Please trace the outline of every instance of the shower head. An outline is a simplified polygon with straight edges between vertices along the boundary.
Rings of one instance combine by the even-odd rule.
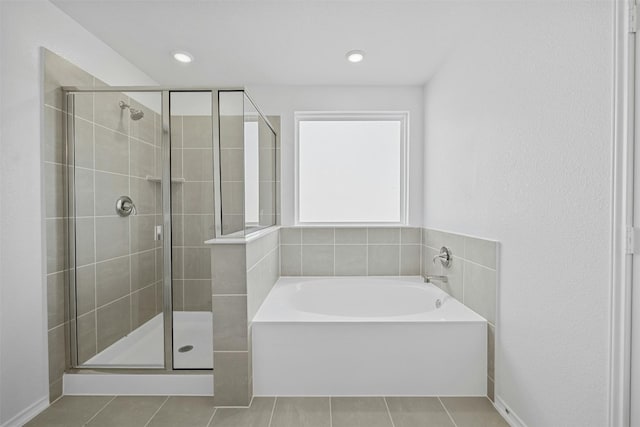
[[[130,112],[130,118],[135,121],[139,120],[144,117],[144,112],[140,110],[131,107],[123,101],[120,101],[119,105],[122,110],[126,109],[128,108]]]

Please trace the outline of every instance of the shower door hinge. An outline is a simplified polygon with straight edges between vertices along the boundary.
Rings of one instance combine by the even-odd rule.
[[[629,33],[636,33],[637,31],[637,5],[635,0],[634,0],[630,3],[629,16]]]
[[[640,228],[632,227],[627,227],[626,238],[626,254],[640,254]]]

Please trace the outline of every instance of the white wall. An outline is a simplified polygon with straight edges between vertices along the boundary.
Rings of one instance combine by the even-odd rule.
[[[470,31],[431,81],[425,86],[424,226],[495,239],[502,242],[496,378],[496,394],[530,427],[567,426],[606,426],[608,381],[608,333],[612,127],[613,2],[496,2],[467,7]]]
[[[422,220],[422,170],[423,96],[421,87],[407,86],[381,86],[377,87],[333,86],[324,87],[308,86],[252,86],[246,89],[265,115],[281,115],[282,202],[282,224],[289,225],[294,224],[294,147],[295,141],[294,112],[299,111],[410,111],[409,145],[409,222],[413,225],[420,225]]]
[[[0,93],[1,104],[0,191],[0,298],[0,425],[4,425],[32,405],[48,401],[47,329],[45,275],[41,146],[42,118],[42,80],[41,47],[46,47],[110,84],[155,84],[151,79],[47,1],[0,1],[0,74],[1,78]]]

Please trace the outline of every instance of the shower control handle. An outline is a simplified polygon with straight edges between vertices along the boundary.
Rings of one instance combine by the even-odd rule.
[[[443,267],[448,268],[450,267],[452,260],[452,255],[451,250],[444,246],[442,246],[439,254],[433,257],[433,263],[435,264],[438,259],[441,263]]]
[[[118,215],[122,217],[127,217],[132,214],[136,214],[136,209],[135,205],[130,197],[126,196],[120,196],[117,200],[115,210]]]

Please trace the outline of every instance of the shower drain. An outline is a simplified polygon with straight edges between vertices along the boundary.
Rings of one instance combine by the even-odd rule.
[[[194,348],[193,345],[187,345],[180,347],[178,350],[178,352],[183,353],[191,351]]]

